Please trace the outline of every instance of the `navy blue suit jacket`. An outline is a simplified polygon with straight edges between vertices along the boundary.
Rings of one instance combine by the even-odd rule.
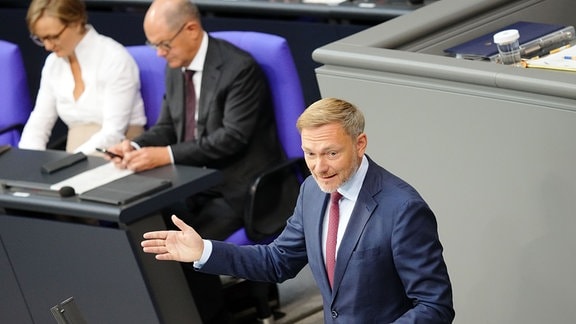
[[[310,177],[303,183],[294,213],[281,235],[272,244],[256,246],[240,246],[214,241],[212,255],[200,271],[233,275],[254,280],[280,282],[293,277],[308,263],[323,297],[325,323],[451,323],[454,317],[451,285],[442,253],[443,249],[438,237],[436,219],[429,207],[413,187],[379,166],[369,159],[369,167],[350,220],[338,251],[333,290],[329,285],[324,265],[321,240],[322,222],[328,202],[328,195],[320,190],[314,179]]]

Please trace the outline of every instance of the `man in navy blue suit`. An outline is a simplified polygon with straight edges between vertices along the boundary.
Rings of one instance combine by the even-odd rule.
[[[294,277],[308,263],[323,297],[325,323],[452,323],[454,316],[451,284],[442,254],[443,249],[438,236],[436,219],[430,208],[413,187],[384,169],[365,155],[367,136],[364,132],[364,116],[354,105],[340,99],[328,98],[317,101],[304,111],[297,123],[307,164],[312,174],[302,185],[295,211],[280,236],[269,245],[239,246],[218,241],[203,240],[194,229],[175,216],[171,218],[180,231],[157,231],[144,234],[143,251],[156,254],[157,260],[174,260],[182,262],[193,262],[198,271],[215,274],[225,274],[254,280],[278,282]],[[338,209],[336,228],[331,236],[333,210]],[[338,193],[334,204],[329,204],[330,198]]]

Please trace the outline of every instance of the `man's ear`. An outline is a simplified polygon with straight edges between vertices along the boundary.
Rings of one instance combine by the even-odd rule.
[[[356,140],[356,146],[358,151],[358,155],[361,156],[364,154],[367,147],[367,137],[366,133],[359,134]]]

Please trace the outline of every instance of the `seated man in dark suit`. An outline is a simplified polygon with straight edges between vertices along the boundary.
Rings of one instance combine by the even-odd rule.
[[[118,166],[136,171],[141,171],[173,163],[217,169],[223,171],[224,181],[220,185],[206,192],[192,196],[186,202],[187,216],[183,217],[206,237],[223,240],[243,225],[242,215],[246,195],[250,184],[256,174],[283,159],[283,154],[277,137],[272,102],[265,74],[250,55],[225,41],[210,37],[203,29],[197,7],[188,0],[155,0],[148,9],[144,21],[144,30],[149,44],[155,48],[158,55],[166,59],[168,66],[165,80],[166,90],[159,119],[155,125],[131,142],[127,140],[108,149],[124,156],[113,160]],[[188,75],[192,75],[193,87],[189,87]],[[182,215],[181,208],[169,212]]]
[[[114,160],[121,167],[141,171],[173,163],[219,169],[224,173],[224,183],[207,193],[190,198],[189,204],[193,209],[194,219],[189,219],[205,236],[216,239],[223,239],[242,225],[241,213],[249,183],[260,171],[282,159],[281,147],[277,138],[272,103],[265,74],[250,55],[227,42],[210,37],[202,28],[197,7],[187,0],[155,0],[145,16],[144,28],[149,44],[156,48],[158,55],[166,59],[168,67],[166,74],[166,90],[159,119],[155,125],[131,142],[126,141],[109,149],[113,152],[122,154],[125,158]],[[186,92],[185,70],[193,71],[195,99]],[[196,111],[188,113],[186,105],[187,101],[192,101]]]

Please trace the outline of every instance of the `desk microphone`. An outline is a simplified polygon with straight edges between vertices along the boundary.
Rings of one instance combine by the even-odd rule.
[[[64,186],[57,190],[51,189],[48,185],[44,185],[40,183],[31,182],[23,181],[7,181],[2,183],[2,187],[13,192],[22,192],[30,194],[31,192],[42,194],[55,195],[56,193],[61,197],[65,198],[67,197],[71,197],[76,195],[74,187],[69,186]]]
[[[62,186],[58,191],[61,197],[71,197],[75,195],[76,195],[74,188],[70,186]]]

